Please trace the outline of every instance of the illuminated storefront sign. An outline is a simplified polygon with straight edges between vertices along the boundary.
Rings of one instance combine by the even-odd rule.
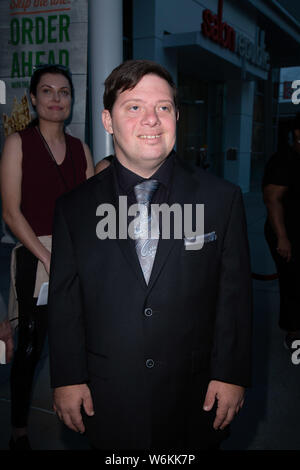
[[[6,102],[2,109],[0,124],[0,134],[1,148],[5,137],[27,126],[34,114],[30,104],[28,89],[31,75],[36,65],[48,63],[53,64],[59,64],[70,68],[73,78],[76,99],[73,107],[72,120],[68,124],[68,131],[76,132],[76,136],[83,138],[85,133],[86,84],[87,66],[87,0],[0,0],[0,42],[1,50],[0,79],[5,83],[6,91]]]
[[[255,43],[242,34],[236,32],[234,28],[223,21],[223,0],[219,0],[218,5],[218,13],[214,14],[211,10],[207,9],[203,10],[203,21],[201,25],[201,31],[204,36],[217,43],[222,47],[231,51],[246,59],[249,62],[265,70],[269,70],[270,66],[269,62],[270,58],[269,53],[265,50],[264,31],[260,30],[258,35],[259,37]]]

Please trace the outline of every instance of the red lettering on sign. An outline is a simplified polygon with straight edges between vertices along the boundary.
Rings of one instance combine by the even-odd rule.
[[[205,9],[202,14],[203,20],[201,27],[202,32],[205,37],[209,38],[223,47],[232,51],[236,50],[235,49],[235,30],[225,22],[222,22],[223,14],[223,0],[219,0],[218,7],[218,14],[213,14],[210,9]]]

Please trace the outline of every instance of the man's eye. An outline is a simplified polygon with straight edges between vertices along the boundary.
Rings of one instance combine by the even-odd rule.
[[[159,110],[164,111],[170,111],[170,106],[167,105],[163,105],[159,107]]]
[[[138,105],[134,105],[130,107],[130,110],[136,111],[140,108],[139,107]]]
[[[64,90],[61,92],[63,96],[69,96],[69,92],[66,90]]]

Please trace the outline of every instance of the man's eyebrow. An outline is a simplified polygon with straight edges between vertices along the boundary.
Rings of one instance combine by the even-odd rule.
[[[126,100],[120,105],[124,105],[131,102],[139,102],[143,103],[147,101],[144,100],[139,98],[131,98]],[[163,99],[159,100],[155,103],[169,103],[173,105],[175,103],[172,100],[168,99]]]
[[[122,102],[122,106],[124,104],[130,103],[128,102],[134,102],[132,101],[137,102],[144,102],[144,100],[137,98],[130,98],[132,99],[128,99]]]

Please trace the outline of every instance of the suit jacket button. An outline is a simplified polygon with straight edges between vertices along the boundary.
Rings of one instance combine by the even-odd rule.
[[[145,316],[149,317],[152,316],[153,312],[151,308],[146,308],[144,311]]]
[[[154,367],[154,363],[153,359],[147,359],[146,362],[146,367],[148,368],[152,368]]]

